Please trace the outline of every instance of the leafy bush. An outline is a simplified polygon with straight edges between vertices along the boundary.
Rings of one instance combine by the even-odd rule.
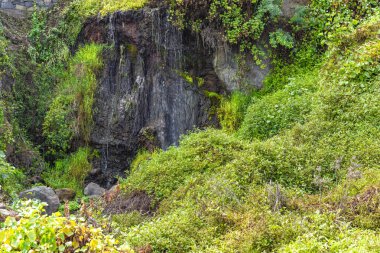
[[[103,65],[100,56],[103,49],[102,45],[89,44],[79,49],[75,56],[71,59],[68,70],[64,75],[57,91],[57,95],[50,106],[49,110],[46,115],[43,127],[43,133],[46,138],[46,144],[49,148],[48,153],[58,157],[69,149],[73,138],[81,139],[88,143],[92,127],[93,117],[92,107],[94,102],[94,95],[97,87],[96,72]]]
[[[145,150],[140,150],[135,157],[130,166],[130,171],[133,172],[139,169],[140,163],[141,163],[147,160],[151,157],[152,154],[149,151]]]
[[[2,77],[4,73],[12,67],[11,59],[7,50],[9,42],[8,41],[5,37],[4,34],[4,29],[2,24],[0,21],[0,77]]]
[[[283,253],[304,252],[372,252],[376,252],[380,246],[379,234],[372,230],[366,230],[351,228],[350,229],[349,224],[345,224],[338,226],[331,222],[331,218],[322,215],[318,216],[315,216],[314,220],[317,220],[316,224],[309,224],[311,226],[305,234],[299,236],[296,240],[285,246],[281,247],[278,251]]]
[[[75,19],[79,17],[82,21],[91,16],[94,16],[98,14],[105,15],[111,14],[117,11],[124,11],[141,8],[149,1],[147,0],[106,0],[102,1],[92,0],[73,0],[66,8],[66,15],[68,14]]]
[[[234,92],[230,98],[222,98],[220,106],[217,113],[219,120],[222,129],[230,133],[235,132],[240,126],[244,117],[245,112],[250,101],[250,96],[240,92]]]
[[[353,31],[360,25],[366,22],[367,18],[378,15],[379,8],[379,4],[377,0],[351,1],[347,2],[340,0],[312,0],[308,6],[299,9],[295,16],[292,19],[292,23],[296,31],[299,30],[306,31],[308,39],[309,47],[314,47],[319,49],[326,49],[326,46],[341,41],[340,36]]]
[[[150,159],[141,162],[139,167],[134,170],[130,177],[127,178],[123,184],[128,188],[133,189],[142,189],[155,196],[159,201],[169,196],[185,182],[190,178],[217,170],[231,162],[241,158],[241,154],[249,148],[244,143],[222,132],[214,130],[207,130],[209,131],[200,132],[186,137],[182,140],[179,148],[172,147],[165,151],[153,153]]]
[[[107,14],[112,13],[116,11],[124,11],[132,9],[137,9],[142,7],[149,1],[147,0],[104,0],[106,1],[102,1],[102,5],[100,11],[100,13],[104,15]]]
[[[149,245],[157,252],[189,252],[197,248],[197,244],[208,240],[211,241],[212,230],[207,237],[207,233],[200,233],[199,229],[204,228],[203,220],[196,216],[195,210],[187,209],[177,209],[172,213],[154,221],[145,223],[139,226],[132,227],[126,238],[131,245],[142,246]]]
[[[0,99],[0,151],[2,151],[6,150],[6,145],[11,143],[11,142],[13,138],[13,131],[12,127],[6,119],[5,114],[5,105]]]
[[[12,197],[15,197],[17,193],[21,190],[22,190],[22,183],[25,178],[25,177],[21,171],[15,168],[5,161],[5,154],[0,149],[0,192]],[[1,194],[0,194],[0,198],[1,198]]]
[[[304,123],[308,115],[312,108],[312,95],[316,85],[318,75],[315,70],[297,77],[289,79],[287,84],[285,84],[283,89],[274,93],[261,98],[254,99],[252,104],[249,107],[245,116],[241,129],[239,130],[239,134],[246,139],[265,139],[273,136],[277,134],[282,130],[291,128],[295,123]]]
[[[42,214],[44,204],[40,204],[32,201],[21,202],[19,207],[20,217],[19,221],[12,217],[8,217],[5,222],[1,224],[0,235],[0,252],[29,252],[33,251],[54,252],[133,252],[126,245],[121,248],[117,247],[117,241],[108,235],[104,235],[101,229],[94,227],[86,222],[84,218],[80,218],[73,216],[67,218],[58,213],[48,216]]]
[[[112,215],[112,222],[114,222],[116,227],[120,228],[123,230],[129,229],[131,227],[138,225],[144,221],[148,220],[147,219],[147,218],[137,211],[135,211],[128,213],[116,214]],[[120,230],[119,233],[115,234],[115,236],[120,236]]]
[[[44,171],[43,177],[47,184],[51,187],[56,189],[63,188],[70,188],[76,191],[77,195],[80,196],[83,194],[84,181],[89,172],[91,171],[92,167],[90,160],[93,154],[91,152],[89,148],[80,148],[77,152],[64,159],[56,161],[55,165],[56,166],[45,172]]]
[[[270,44],[273,48],[277,48],[278,46],[282,46],[286,48],[290,49],[294,47],[294,40],[292,36],[287,32],[283,31],[282,29],[278,29],[278,30],[270,34]]]

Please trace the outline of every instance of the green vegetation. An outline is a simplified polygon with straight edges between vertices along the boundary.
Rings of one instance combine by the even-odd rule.
[[[378,176],[380,137],[378,112],[380,108],[378,91],[380,82],[379,53],[380,42],[378,37],[380,20],[377,14],[352,31],[340,36],[341,41],[332,43],[321,64],[292,71],[275,69],[267,81],[278,87],[254,94],[237,136],[218,130],[199,131],[184,137],[178,148],[169,148],[166,152],[155,152],[149,160],[142,161],[122,184],[127,191],[146,191],[159,207],[155,217],[138,225],[127,229],[126,240],[136,247],[151,245],[154,251],[161,252],[338,252],[345,250],[356,252],[376,252],[380,245],[377,228],[379,213],[377,208],[379,183]],[[225,124],[228,131],[233,133],[234,124]],[[221,111],[241,111],[236,109],[227,110],[224,104]],[[367,239],[356,240],[354,236],[361,236]],[[233,102],[238,105],[245,103]]]
[[[0,78],[11,66],[12,68],[11,60],[7,52],[7,48],[9,43],[7,39],[5,38],[4,33],[4,29],[2,24],[0,21]]]
[[[126,11],[126,10],[142,8],[148,1],[149,0],[104,0],[106,1],[102,1],[102,5],[100,11],[100,13],[104,15],[107,14],[112,13],[116,11]]]
[[[298,9],[291,21],[285,21],[281,15],[280,0],[232,0],[168,1],[172,21],[179,27],[201,33],[206,28],[220,32],[230,44],[239,48],[241,54],[252,53],[257,64],[261,64],[266,50],[272,59],[272,70],[265,80],[263,89],[249,94],[236,91],[227,96],[205,90],[201,91],[211,100],[221,128],[196,130],[181,138],[179,147],[171,147],[166,150],[140,150],[131,165],[128,177],[120,180],[121,195],[116,196],[119,206],[138,204],[139,195],[149,196],[154,213],[144,214],[136,211],[107,216],[107,227],[102,219],[102,204],[95,211],[93,199],[89,208],[76,202],[69,202],[61,207],[65,217],[58,213],[48,216],[41,214],[43,205],[29,202],[14,205],[21,219],[10,218],[0,224],[0,251],[15,252],[19,251],[84,252],[359,252],[378,252],[380,248],[380,116],[380,7],[378,1],[312,0],[308,6]],[[85,179],[92,168],[91,161],[97,154],[89,147],[94,115],[93,106],[97,82],[96,78],[103,65],[102,56],[105,45],[89,44],[80,46],[72,56],[71,51],[84,22],[90,16],[111,14],[117,10],[142,8],[149,1],[118,1],[72,0],[48,12],[37,12],[32,17],[28,52],[31,62],[27,69],[15,71],[15,112],[22,128],[29,134],[40,131],[40,136],[33,136],[51,167],[41,174],[47,185],[53,188],[72,188],[81,198]],[[10,124],[7,114],[13,110],[10,101],[2,101],[0,105],[0,193],[15,198],[25,177],[7,162],[3,151],[12,140],[14,123]],[[0,76],[8,69],[7,41],[0,31]],[[176,73],[190,84],[201,86],[206,81],[181,70]],[[33,85],[26,85],[18,75],[29,71]],[[114,196],[108,191],[103,204],[107,206]],[[138,48],[128,45],[127,50],[135,57]],[[155,137],[148,131],[143,136],[153,142]],[[135,196],[131,204],[123,196]],[[36,113],[30,116],[25,113],[35,109]],[[126,243],[122,247],[114,238]],[[76,216],[70,215],[70,211],[76,211]]]
[[[135,157],[130,166],[130,172],[138,170],[139,167],[142,162],[149,159],[151,157],[151,153],[149,151],[145,150],[140,150]]]
[[[13,135],[12,128],[10,124],[8,122],[5,116],[5,108],[4,104],[0,99],[0,151],[2,151],[6,150],[6,145],[10,143],[12,141]]]
[[[244,117],[245,112],[249,103],[251,99],[250,96],[245,94],[241,92],[233,92],[230,98],[222,98],[222,100],[217,114],[218,114],[219,121],[222,129],[230,133],[232,133],[239,129]]]
[[[15,197],[19,191],[23,189],[22,183],[25,178],[25,177],[22,173],[22,172],[10,165],[5,159],[5,154],[0,149],[0,201],[2,201],[2,194],[7,195],[7,197]]]
[[[68,217],[63,217],[59,212],[49,216],[42,214],[44,204],[28,201],[19,204],[18,209],[21,217],[18,221],[13,217],[8,217],[6,221],[2,224],[2,228],[0,231],[0,240],[1,244],[0,249],[1,252],[35,252],[33,251],[51,252],[132,252],[127,245],[117,247],[117,241],[108,235],[104,235],[100,228],[95,228],[87,222],[85,218],[72,216]]]
[[[59,157],[60,153],[66,153],[70,147],[72,139],[83,139],[86,143],[89,141],[92,124],[94,95],[97,86],[96,75],[97,70],[102,67],[101,54],[104,46],[93,44],[89,44],[79,49],[75,56],[70,61],[67,72],[63,74],[62,81],[58,88],[57,95],[50,106],[49,110],[46,115],[43,126],[43,133],[46,138],[47,145],[49,148],[48,152],[52,155]]]
[[[288,129],[298,123],[304,123],[313,106],[313,97],[316,90],[316,84],[318,81],[318,68],[311,70],[303,68],[302,71],[297,71],[301,74],[295,75],[294,74],[287,80],[276,80],[284,83],[277,84],[279,83],[271,84],[278,88],[282,86],[279,90],[265,96],[255,98],[247,110],[241,129],[239,130],[239,134],[246,139],[265,139],[273,136],[279,133],[281,130]]]
[[[85,178],[92,169],[92,165],[90,164],[91,158],[93,155],[89,148],[80,148],[77,152],[64,159],[56,161],[55,166],[50,169],[43,174],[43,177],[47,184],[49,186],[55,189],[64,188],[70,188],[76,191],[76,195],[80,196],[83,194],[84,182]]]
[[[209,1],[170,1],[171,5],[171,9],[172,19],[175,24],[182,29],[189,28],[197,32],[201,31],[205,27],[221,28],[227,41],[232,44],[240,46],[240,52],[251,52],[257,64],[261,65],[265,53],[262,47],[258,45],[267,24],[277,21],[281,13],[281,1],[274,0],[262,1],[232,0],[233,1],[219,0],[211,0]],[[283,31],[274,33],[271,37],[273,37],[272,41],[274,46],[280,45],[291,48],[293,46],[290,42],[292,39],[288,33]]]

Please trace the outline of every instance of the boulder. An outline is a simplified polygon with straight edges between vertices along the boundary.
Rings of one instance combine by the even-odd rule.
[[[75,191],[69,188],[63,188],[61,189],[56,189],[55,192],[56,193],[58,197],[61,202],[73,200],[74,199],[76,195]]]
[[[84,194],[87,196],[103,196],[105,194],[106,190],[98,185],[98,184],[90,182],[87,186],[86,186],[84,190]]]
[[[15,217],[15,219],[18,215],[15,211],[6,209],[0,209],[0,222],[4,222],[5,221],[7,217]]]
[[[33,199],[37,199],[43,202],[47,203],[47,205],[45,208],[46,213],[50,215],[51,214],[57,211],[60,203],[59,199],[57,195],[54,191],[54,190],[48,187],[44,186],[39,186],[28,190],[21,192],[19,196],[21,198]]]

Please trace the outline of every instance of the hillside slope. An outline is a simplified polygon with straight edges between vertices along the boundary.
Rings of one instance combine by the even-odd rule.
[[[59,2],[50,9],[33,12],[30,18],[22,21],[1,15],[0,52],[0,252],[190,252],[380,252],[380,6],[377,0],[353,1],[330,0],[292,1],[209,0],[195,1],[72,0]],[[54,198],[57,212],[50,215],[44,214],[44,203],[19,199],[19,192],[28,188],[47,186]],[[91,195],[86,187],[95,183],[99,194]],[[71,197],[57,195],[68,191]]]
[[[351,33],[343,35],[328,51],[320,64],[310,68],[301,67],[298,73],[288,75],[282,89],[254,100],[248,108],[242,126],[236,134],[227,134],[221,130],[208,130],[193,133],[183,138],[178,148],[173,147],[164,152],[155,152],[147,159],[139,162],[123,184],[127,192],[146,191],[158,208],[155,217],[145,219],[141,224],[126,228],[126,240],[137,246],[151,245],[154,251],[164,252],[375,252],[380,249],[380,238],[378,233],[379,217],[379,175],[380,147],[379,138],[380,40],[379,36],[380,20],[378,15],[374,17]]]

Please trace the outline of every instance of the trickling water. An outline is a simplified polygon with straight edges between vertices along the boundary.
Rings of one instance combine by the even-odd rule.
[[[112,123],[114,116],[116,106],[115,105],[116,101],[115,97],[112,97],[108,106],[108,112],[109,112],[106,118],[107,121],[105,129],[103,143],[101,151],[101,169],[103,173],[107,172],[109,168],[109,150],[110,142],[112,141],[113,137],[111,130],[112,128]]]
[[[112,142],[112,135],[111,131],[112,125],[112,120],[114,116],[115,101],[115,97],[112,97],[112,99],[107,101],[111,103],[107,103],[108,113],[106,116],[106,118],[105,135],[103,137],[103,144],[101,150],[101,169],[104,173],[108,170],[109,158],[109,144],[111,140]],[[108,22],[108,36],[109,40],[112,45],[115,45],[115,14],[113,13],[109,15]],[[114,89],[115,83],[114,85],[113,80],[111,80],[110,87],[109,86],[110,90],[111,93]]]
[[[116,44],[115,43],[115,20],[114,16],[115,14],[113,13],[109,15],[108,30],[108,37],[112,45]]]
[[[166,54],[166,62],[168,63],[168,67],[175,69],[181,69],[183,65],[183,33],[177,28],[170,23],[167,18],[168,18],[166,13],[162,13],[161,9],[153,9],[151,13],[152,17],[152,39],[156,48],[156,52],[160,53],[162,55]]]
[[[95,29],[91,26],[103,24],[101,37],[114,46],[109,48],[109,53],[104,55],[104,68],[100,77],[96,103],[95,127],[92,136],[93,145],[100,150],[101,156],[96,165],[103,174],[95,177],[102,184],[107,186],[115,175],[121,175],[128,167],[136,151],[141,148],[149,148],[153,145],[165,149],[171,145],[177,144],[180,136],[195,126],[201,127],[212,123],[208,113],[210,103],[197,86],[186,82],[178,72],[186,71],[195,76],[212,75],[207,68],[211,65],[211,57],[206,56],[204,60],[196,58],[205,55],[201,45],[196,45],[185,35],[170,23],[164,10],[157,9],[116,13],[95,24],[90,24],[85,31],[89,32],[88,38],[100,36],[96,34],[91,34],[92,29],[99,33],[99,28]],[[193,59],[198,60],[194,66],[187,59]],[[207,86],[212,88],[213,83],[208,82]]]

